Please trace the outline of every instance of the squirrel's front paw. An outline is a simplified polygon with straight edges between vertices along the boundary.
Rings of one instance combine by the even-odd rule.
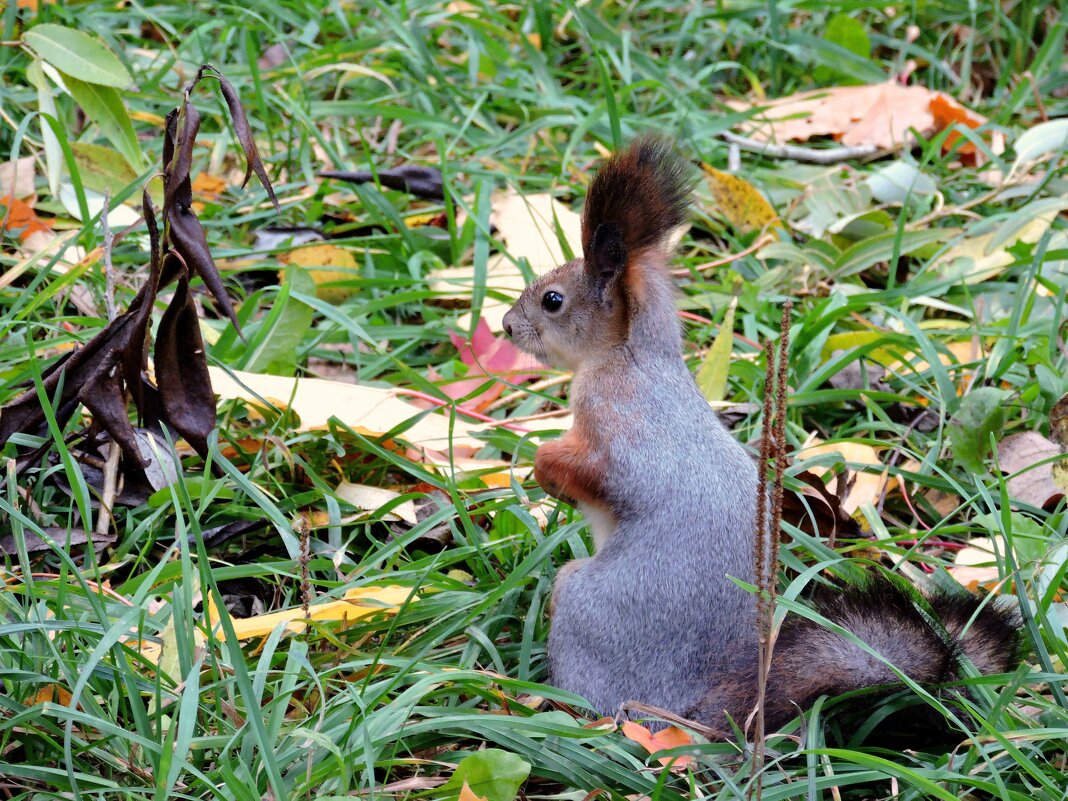
[[[596,502],[602,495],[601,488],[604,482],[603,469],[592,456],[591,451],[581,438],[576,435],[573,428],[563,439],[541,445],[535,457],[534,474],[540,486],[549,494],[572,505],[581,502]]]
[[[547,443],[539,447],[535,457],[534,466],[534,476],[536,481],[546,493],[574,506],[575,499],[568,494],[565,488],[565,476],[566,450],[561,447],[562,443],[558,441]]]

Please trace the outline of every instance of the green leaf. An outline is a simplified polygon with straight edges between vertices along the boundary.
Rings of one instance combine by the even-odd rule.
[[[839,279],[859,273],[871,268],[879,262],[890,261],[899,243],[898,255],[902,256],[912,254],[933,243],[943,240],[952,233],[944,229],[926,229],[922,230],[902,232],[898,244],[898,231],[892,231],[865,239],[843,251],[833,268],[834,275]]]
[[[862,23],[844,13],[837,13],[828,22],[822,40],[868,61],[871,54],[871,44],[869,36]],[[860,83],[854,72],[837,69],[831,66],[821,65],[814,70],[813,79],[818,83],[824,83],[836,77],[846,78],[849,83]]]
[[[734,333],[733,329],[735,312],[739,298],[733,297],[725,314],[719,331],[698,372],[697,382],[706,399],[710,401],[721,401],[725,399]]]
[[[116,55],[101,41],[79,30],[58,25],[46,23],[38,25],[23,33],[23,40],[39,57],[65,74],[78,76],[81,81],[94,84],[118,88],[128,88],[132,82],[131,76]]]
[[[241,368],[253,372],[262,372],[275,375],[292,376],[295,372],[297,364],[297,350],[313,322],[314,310],[308,305],[290,296],[290,291],[298,291],[304,294],[313,295],[315,291],[315,283],[306,271],[300,268],[288,268],[285,274],[285,281],[271,310],[256,329]]]
[[[47,177],[50,191],[54,195],[58,193],[64,167],[64,159],[62,147],[55,133],[42,116],[40,124],[44,146]],[[27,69],[27,79],[36,87],[38,94],[38,108],[40,113],[58,119],[58,114],[50,83],[44,73],[40,59],[35,59]]]
[[[75,142],[70,145],[84,186],[94,191],[102,193],[106,191],[114,195],[137,180],[137,176],[123,156],[111,148],[89,143]]]
[[[443,792],[439,797],[443,799],[456,799],[465,783],[475,795],[488,801],[514,801],[520,787],[530,773],[531,765],[515,754],[501,749],[489,748],[467,756],[460,761],[448,782],[440,788]]]
[[[89,83],[64,73],[62,73],[63,81],[72,97],[90,119],[100,128],[101,132],[116,148],[134,171],[139,172],[144,169],[143,159],[139,143],[131,121],[119,93],[111,87]]]
[[[954,457],[958,464],[974,473],[985,473],[984,460],[990,449],[989,442],[990,434],[1000,430],[1004,423],[1004,409],[1002,403],[1009,393],[993,387],[980,387],[969,392],[952,418],[948,431]]]

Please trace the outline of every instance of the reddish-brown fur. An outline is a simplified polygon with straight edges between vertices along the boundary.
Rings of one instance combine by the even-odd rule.
[[[578,503],[604,507],[604,454],[577,424],[558,440],[544,444],[538,449],[535,460],[535,478],[541,487],[555,497],[565,500],[573,505]]]

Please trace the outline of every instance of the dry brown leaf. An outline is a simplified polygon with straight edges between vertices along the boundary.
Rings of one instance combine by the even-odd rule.
[[[72,699],[72,693],[65,687],[55,683],[50,683],[41,686],[31,699],[28,701],[27,705],[33,705],[41,703],[54,703],[61,706],[69,706]]]
[[[580,216],[548,193],[522,195],[511,189],[493,195],[490,220],[507,251],[490,257],[487,267],[487,281],[490,288],[517,297],[527,284],[516,262],[522,258],[526,259],[535,275],[540,275],[563,263],[566,259],[557,234],[557,225],[574,256],[581,255],[581,229]],[[446,294],[442,299],[469,300],[474,279],[473,264],[436,271],[431,275],[431,289]],[[500,330],[502,321],[511,303],[487,298],[482,307],[482,316],[494,331]],[[470,315],[463,315],[457,324],[463,331],[470,328]]]
[[[816,136],[829,136],[849,147],[872,146],[881,150],[896,150],[906,142],[910,127],[926,137],[955,122],[982,124],[986,120],[961,106],[954,99],[921,86],[904,86],[892,80],[878,84],[832,87],[804,92],[767,102],[754,103],[730,102],[733,108],[743,110],[754,107],[764,107],[744,124],[745,133],[752,138],[764,142],[806,141]]]
[[[1014,474],[1024,470],[1028,471],[1008,479],[1007,484],[1010,496],[1029,505],[1041,508],[1050,508],[1065,496],[1065,488],[1057,484],[1053,469],[1056,463],[1050,462],[1029,470],[1031,466],[1048,459],[1061,455],[1060,449],[1052,442],[1037,432],[1021,432],[1005,438],[998,446],[998,460],[1003,473]]]
[[[806,141],[815,136],[832,136],[846,146],[871,145],[881,149],[894,149],[902,145],[910,127],[927,135],[934,131],[935,120],[929,106],[934,93],[924,87],[900,85],[892,80],[881,84],[832,87],[800,93],[768,102],[751,105],[766,107],[747,122],[745,133],[758,141],[769,142]],[[731,103],[740,110],[752,107],[749,103]]]
[[[23,199],[34,194],[34,156],[29,156],[19,159],[0,163],[0,198],[13,197],[17,199]]]
[[[201,172],[192,179],[191,186],[193,193],[198,197],[211,201],[217,200],[220,195],[225,191],[228,185],[224,179],[205,172]]]
[[[886,489],[888,480],[888,470],[884,468],[874,448],[865,444],[848,442],[818,443],[808,446],[799,452],[798,459],[802,460],[825,454],[838,454],[842,460],[846,462],[883,468],[879,473],[855,471],[851,468],[852,477],[842,502],[842,508],[852,516],[863,503],[877,504]],[[817,475],[822,475],[832,468],[812,466],[808,470]],[[838,494],[837,489],[840,478],[836,476],[828,486],[829,490]]]

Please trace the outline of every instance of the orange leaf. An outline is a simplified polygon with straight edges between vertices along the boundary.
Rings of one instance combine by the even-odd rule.
[[[191,188],[196,195],[210,201],[216,200],[227,187],[226,181],[220,178],[211,175],[205,172],[200,172],[192,181]]]
[[[625,720],[622,725],[622,732],[629,739],[641,745],[651,754],[667,749],[693,744],[692,737],[680,728],[673,726],[662,730],[654,734],[642,725]],[[658,759],[662,765],[676,771],[682,771],[692,763],[693,758],[689,756],[661,757]]]
[[[51,230],[50,224],[39,219],[31,207],[22,200],[10,196],[0,199],[0,224],[6,219],[6,223],[0,233],[9,230],[16,233],[20,241],[24,241],[38,231],[47,232]]]
[[[935,119],[936,127],[940,131],[959,123],[972,129],[976,129],[987,122],[986,118],[973,112],[959,104],[956,100],[942,93],[938,93],[930,100],[930,110]],[[962,137],[958,131],[952,131],[943,144],[943,152],[949,152],[957,141]],[[959,154],[974,157],[977,151],[976,146],[970,141],[964,143],[959,149]]]
[[[40,703],[49,703],[53,702],[63,706],[68,706],[72,698],[71,692],[59,684],[51,683],[43,686],[38,690],[31,700],[29,705],[34,705]]]
[[[478,796],[469,786],[465,780],[458,796],[458,801],[488,801],[485,797]]]

